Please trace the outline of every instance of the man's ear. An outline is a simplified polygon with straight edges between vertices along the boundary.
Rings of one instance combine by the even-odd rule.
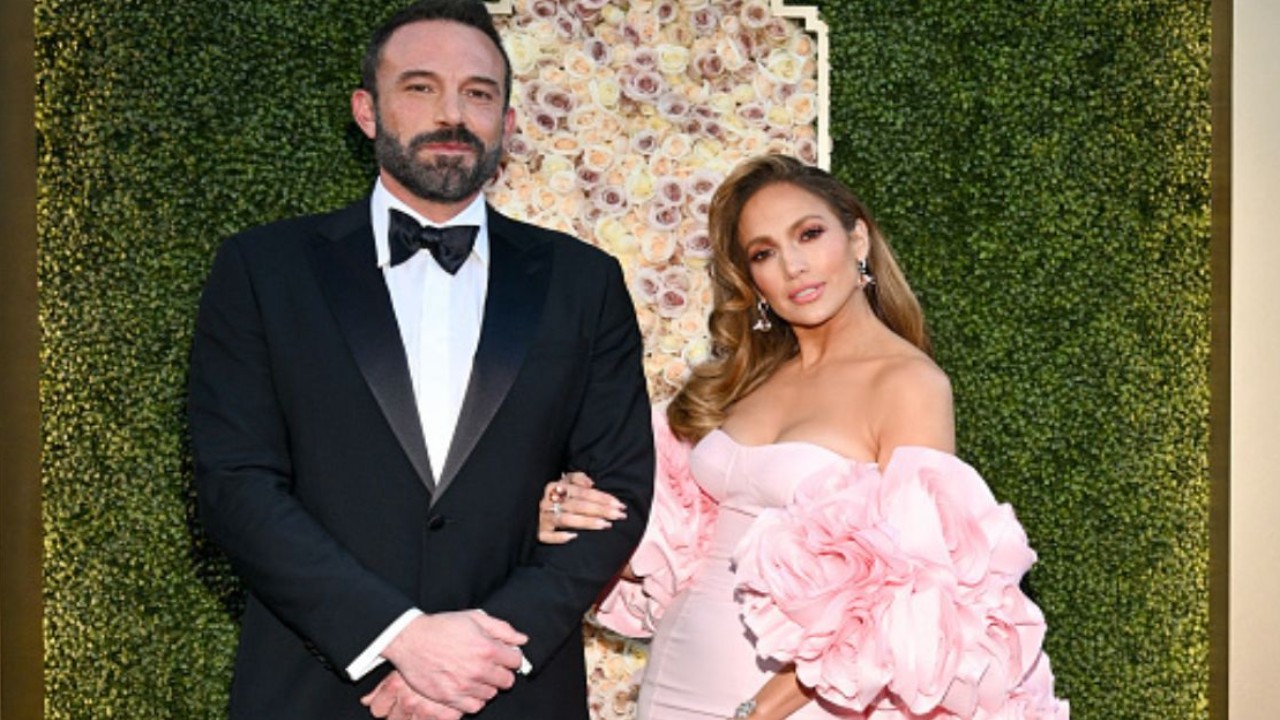
[[[372,93],[362,88],[354,91],[351,97],[351,107],[353,119],[367,137],[372,140],[376,135],[376,101]]]
[[[504,137],[509,137],[514,131],[516,127],[515,120],[515,111],[513,107],[508,107],[505,112],[504,125]]]

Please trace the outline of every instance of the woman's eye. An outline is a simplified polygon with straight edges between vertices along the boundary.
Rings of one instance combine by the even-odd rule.
[[[824,233],[824,228],[820,226],[813,226],[802,231],[800,235],[801,239],[805,241],[813,240],[818,238]]]
[[[772,249],[764,249],[753,253],[750,257],[750,262],[760,262],[769,258],[772,254]]]

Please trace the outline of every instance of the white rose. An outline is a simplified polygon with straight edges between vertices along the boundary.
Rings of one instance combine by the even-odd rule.
[[[654,267],[644,266],[636,270],[630,284],[633,293],[637,298],[646,302],[653,302],[663,287],[661,275]]]
[[[751,80],[751,84],[756,100],[764,102],[774,99],[774,95],[777,89],[777,84],[770,75],[763,71],[754,74]]]
[[[686,181],[685,186],[689,193],[695,197],[707,199],[711,197],[723,179],[722,175],[704,168],[699,168],[692,173]]]
[[[610,4],[605,6],[601,10],[601,16],[607,24],[616,26],[621,24],[626,18],[626,12],[615,5]]]
[[[656,346],[658,350],[664,353],[672,355],[679,353],[683,349],[685,342],[685,338],[679,334],[672,332],[668,327],[668,332],[662,334],[658,339]]]
[[[574,132],[582,132],[589,128],[597,126],[601,121],[604,114],[603,110],[591,104],[582,104],[575,107],[570,111],[566,120],[567,127]]]
[[[788,50],[779,48],[772,51],[766,59],[763,70],[779,83],[788,85],[798,83],[802,77],[802,72],[805,64],[803,58],[794,54]]]
[[[576,192],[577,174],[573,171],[561,171],[550,176],[548,183],[551,190],[558,194],[563,195],[572,192]]]
[[[667,85],[662,75],[656,71],[646,70],[640,70],[630,74],[623,79],[622,92],[631,99],[646,105],[650,105],[667,89]]]
[[[666,263],[673,255],[677,245],[676,241],[670,233],[662,232],[646,232],[639,240],[640,252],[645,261],[652,265],[658,265]]]
[[[691,311],[674,320],[671,324],[673,331],[677,333],[686,339],[686,348],[689,341],[696,338],[700,335],[705,335],[706,331],[706,318],[697,313]]]
[[[748,0],[743,5],[739,15],[743,26],[749,29],[756,30],[763,28],[768,22],[771,16],[769,8],[767,4],[764,0]]]
[[[589,81],[588,85],[592,99],[596,104],[609,109],[617,107],[621,94],[621,88],[617,80],[611,76],[599,76]]]
[[[690,53],[687,47],[668,44],[662,44],[657,47],[657,67],[663,73],[669,75],[676,75],[685,72],[689,63]]]
[[[624,189],[611,185],[601,185],[592,190],[590,197],[592,204],[606,215],[620,215],[626,212],[628,203],[627,193]]]
[[[611,145],[599,143],[590,145],[584,148],[581,157],[581,161],[584,166],[599,173],[605,172],[613,163],[615,154],[614,149]]]
[[[674,159],[679,159],[688,156],[692,148],[692,143],[689,137],[682,133],[677,134],[670,134],[663,139],[660,152],[663,156]]]
[[[754,87],[749,83],[735,83],[730,91],[730,95],[735,105],[741,105],[758,101],[759,97]]]
[[[677,289],[683,292],[688,291],[692,286],[692,281],[689,273],[686,268],[678,266],[671,266],[662,271],[662,283],[664,287]]]
[[[793,124],[793,116],[788,106],[784,104],[782,105],[772,105],[768,108],[767,119],[768,123],[773,127],[785,127]]]
[[[578,137],[572,133],[564,132],[558,132],[550,138],[548,143],[545,144],[546,149],[550,152],[569,157],[575,157],[580,154],[582,148]]]
[[[685,183],[681,178],[672,176],[665,176],[658,179],[656,194],[661,201],[669,205],[678,205],[684,202],[686,198],[686,190]]]
[[[646,166],[641,165],[634,168],[626,177],[626,194],[632,204],[641,204],[653,198],[655,191],[655,179]]]
[[[662,369],[662,377],[664,381],[676,387],[682,386],[688,379],[690,372],[688,364],[681,357],[672,357],[667,360]]]
[[[570,82],[570,78],[567,72],[557,66],[548,66],[540,67],[538,76],[540,80],[546,83],[558,86],[567,86]]]
[[[721,37],[717,43],[716,48],[716,53],[722,60],[726,69],[730,72],[736,72],[746,66],[749,59],[743,46],[736,38],[728,37]]]
[[[815,52],[815,46],[813,40],[807,32],[800,31],[791,35],[788,45],[788,49],[794,54],[802,58],[806,58]]]
[[[681,93],[677,92],[666,92],[658,99],[657,106],[658,111],[664,118],[671,119],[679,119],[685,117],[690,111],[689,103]]]
[[[603,216],[596,223],[593,235],[594,243],[616,255],[623,256],[633,254],[638,248],[637,242],[620,219],[614,216]]]
[[[576,78],[589,78],[596,70],[596,62],[582,50],[577,48],[572,48],[566,52],[563,63],[566,71],[570,75]]]
[[[567,117],[574,108],[575,104],[573,95],[562,88],[551,84],[542,84],[538,90],[535,100],[539,107],[555,117]]]
[[[687,264],[694,267],[702,267],[706,265],[712,255],[713,250],[709,235],[705,230],[698,230],[681,238],[681,245],[683,249],[683,256]]]
[[[655,313],[648,307],[643,304],[652,302],[652,299],[642,301],[644,303],[637,302],[635,310],[637,321],[642,336],[649,337],[652,333],[658,319]]]
[[[818,111],[816,95],[808,93],[797,93],[792,95],[787,99],[786,106],[792,117],[792,122],[798,125],[808,125],[814,122],[818,115]]]
[[[711,344],[709,339],[705,337],[693,337],[686,345],[682,353],[682,359],[691,367],[695,367],[707,361],[711,355]]]
[[[648,8],[639,7],[634,0],[628,16],[627,23],[639,40],[639,45],[643,47],[652,47],[659,40],[660,28],[657,17],[650,12]]]
[[[612,57],[612,52],[611,45],[598,36],[589,38],[583,42],[583,53],[592,60],[597,66],[604,67],[609,65]]]
[[[698,37],[708,37],[714,34],[721,24],[721,17],[719,11],[713,6],[704,6],[692,10],[689,18],[692,29]]]
[[[544,176],[549,176],[560,172],[573,171],[574,167],[574,162],[565,156],[556,154],[547,154],[543,156],[540,171]]]
[[[650,227],[665,234],[674,232],[679,226],[682,219],[681,211],[678,206],[659,203],[650,203],[647,216]],[[673,250],[676,242],[672,240],[670,244]]]
[[[541,57],[541,48],[539,40],[531,35],[520,33],[504,36],[504,42],[511,64],[513,74],[522,76],[529,74],[538,63]]]

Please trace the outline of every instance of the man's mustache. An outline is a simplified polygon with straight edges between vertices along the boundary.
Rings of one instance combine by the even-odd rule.
[[[425,145],[437,143],[464,143],[471,146],[479,153],[483,153],[485,149],[484,143],[478,137],[462,126],[454,127],[419,134],[410,139],[409,148],[415,152]]]

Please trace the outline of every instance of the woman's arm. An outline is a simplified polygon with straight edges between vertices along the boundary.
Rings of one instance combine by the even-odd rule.
[[[812,700],[812,692],[801,684],[796,676],[794,664],[770,678],[752,698],[746,699],[733,719],[745,718],[752,720],[783,720]]]

